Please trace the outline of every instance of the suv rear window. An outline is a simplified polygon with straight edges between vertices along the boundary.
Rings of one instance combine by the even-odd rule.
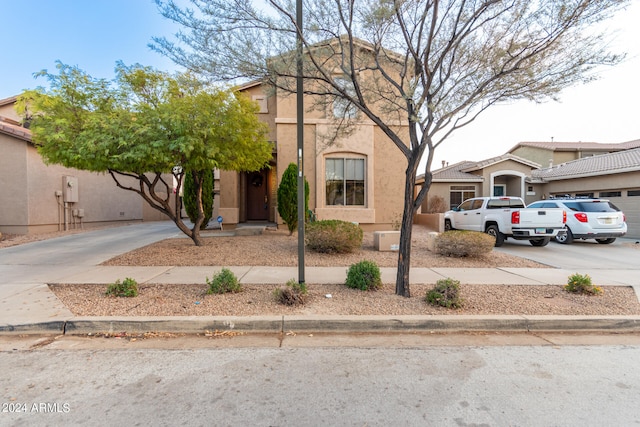
[[[563,203],[572,211],[585,212],[617,212],[621,210],[610,202],[604,201],[567,201]]]

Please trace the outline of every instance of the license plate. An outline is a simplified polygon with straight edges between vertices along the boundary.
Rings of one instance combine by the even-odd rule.
[[[604,220],[604,224],[613,224],[614,222],[615,221],[611,218],[605,218]]]
[[[546,234],[546,228],[536,228],[535,231],[536,234]]]

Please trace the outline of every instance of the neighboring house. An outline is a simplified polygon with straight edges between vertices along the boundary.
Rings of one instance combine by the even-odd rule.
[[[527,142],[516,145],[508,154],[477,162],[461,162],[433,171],[433,182],[427,198],[422,207],[422,212],[428,212],[432,196],[444,197],[445,205],[451,208],[456,206],[464,199],[477,196],[501,195],[522,197],[527,204],[554,196],[574,196],[597,197],[609,199],[625,213],[628,226],[628,237],[640,238],[640,139],[619,144],[577,143],[545,143]],[[542,168],[532,159],[521,156],[530,156],[535,159],[547,158],[550,167]],[[562,159],[572,159],[564,162],[558,162]]]
[[[401,152],[375,124],[354,110],[344,107],[341,102],[318,101],[312,97],[305,97],[304,140],[304,173],[310,187],[309,207],[319,219],[336,219],[355,222],[367,230],[388,229],[401,218],[403,206],[404,177],[407,161]],[[261,221],[283,224],[277,213],[277,189],[283,173],[290,163],[297,163],[296,96],[266,86],[258,82],[252,82],[240,87],[240,91],[248,95],[260,105],[259,117],[270,126],[269,138],[273,144],[273,157],[268,168],[256,172],[242,173],[227,171],[220,171],[220,198],[217,214],[222,216],[225,224],[234,224]],[[330,145],[323,136],[329,135],[340,113],[356,119],[356,128],[346,137],[340,137]],[[323,102],[326,108],[317,108]]]
[[[481,161],[474,162],[470,161],[464,161],[433,171],[433,177],[432,184],[422,210],[424,212],[428,211],[431,197],[438,196],[443,198],[447,207],[452,208],[460,204],[463,200],[473,197],[500,196],[516,196],[525,198],[525,194],[533,192],[533,188],[526,181],[531,175],[533,170],[539,169],[540,165],[529,160],[510,154],[506,154]],[[418,183],[423,182],[424,177],[418,177]]]
[[[593,156],[621,151],[640,147],[640,140],[636,140],[628,142],[615,144],[607,144],[590,142],[520,142],[510,149],[507,153],[528,159],[541,165],[541,167],[545,167]]]
[[[62,230],[115,222],[165,219],[146,206],[140,195],[117,188],[111,176],[68,168],[57,165],[46,165],[32,143],[31,132],[20,124],[20,118],[14,110],[16,98],[12,97],[0,100],[0,193],[0,233],[29,234]]]
[[[585,158],[555,165],[551,167],[533,171],[530,182],[543,196],[537,199],[564,195],[603,198],[608,199],[625,213],[628,228],[627,237],[640,238],[640,148],[633,148],[622,151],[617,151]],[[627,144],[638,146],[640,141],[633,141]],[[527,200],[528,204],[534,200]]]

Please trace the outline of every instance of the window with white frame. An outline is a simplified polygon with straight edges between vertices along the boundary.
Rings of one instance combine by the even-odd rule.
[[[465,200],[475,197],[475,186],[471,185],[451,185],[450,188],[450,208],[452,209],[456,207],[461,204]]]
[[[333,157],[325,159],[325,174],[326,206],[365,206],[365,158],[341,158]]]

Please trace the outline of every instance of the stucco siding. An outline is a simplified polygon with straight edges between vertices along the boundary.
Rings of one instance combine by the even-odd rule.
[[[510,153],[519,157],[524,158],[539,164],[543,167],[547,167],[552,160],[554,155],[553,151],[535,147],[525,146],[520,146]]]
[[[223,217],[223,223],[234,224],[238,223],[239,219],[239,186],[240,184],[239,173],[234,171],[224,171],[220,171],[220,192],[219,196],[220,200],[220,206],[218,212],[219,215]]]
[[[20,117],[15,110],[15,104],[11,102],[4,105],[0,105],[0,115],[19,122],[21,119]]]
[[[424,203],[422,205],[422,213],[429,213],[431,198],[435,196],[443,197],[446,210],[454,207],[451,203],[451,190],[452,186],[458,186],[473,187],[473,190],[464,190],[474,192],[476,198],[482,195],[482,183],[452,181],[448,182],[433,182],[430,188]]]
[[[55,165],[46,165],[34,146],[24,141],[0,135],[0,142],[3,154],[0,158],[0,186],[13,189],[0,193],[0,231],[25,234],[61,230],[65,228],[64,196],[56,196],[57,192],[64,194],[63,177],[68,176],[77,178],[78,202],[67,204],[66,221],[68,229],[97,223],[143,220],[143,200],[139,195],[118,188],[110,175],[77,170]],[[83,215],[73,215],[74,212],[79,213],[81,208]],[[124,183],[132,183],[129,177]]]
[[[26,184],[28,180],[27,173],[27,146],[25,142],[0,134],[0,150],[2,154],[0,156],[0,227],[6,226],[5,231],[9,231],[8,227],[25,227],[28,223],[28,193],[26,189]]]
[[[436,183],[432,183],[427,194],[422,206],[421,212],[426,214],[430,212],[431,207],[431,203],[434,197],[440,197],[444,200],[445,206],[449,207],[449,201],[450,197],[449,195],[450,183],[444,183],[438,182]]]
[[[281,181],[283,175],[290,163],[298,165],[297,150],[297,125],[294,123],[279,123],[277,129],[277,186]],[[318,188],[316,180],[316,152],[317,148],[316,135],[316,126],[313,124],[305,124],[304,129],[304,143],[303,147],[304,155],[304,162],[303,166],[305,178],[309,184],[310,191],[309,200],[309,209],[314,210],[317,205],[316,200]]]
[[[386,226],[401,221],[404,204],[405,174],[407,166],[407,160],[399,149],[384,133],[380,128],[376,127],[374,134],[374,156],[375,162],[373,172],[374,176],[376,223]],[[407,136],[404,140],[408,140]]]

